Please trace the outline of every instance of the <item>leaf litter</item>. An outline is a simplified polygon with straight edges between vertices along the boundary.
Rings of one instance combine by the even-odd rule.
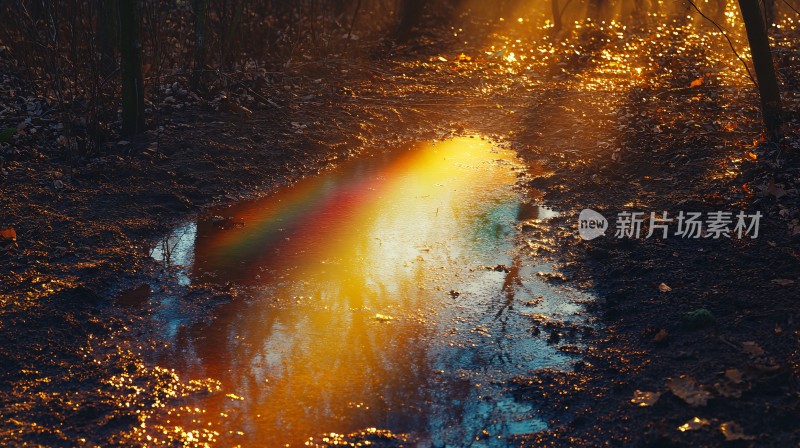
[[[655,405],[661,397],[661,392],[649,392],[647,391],[635,390],[633,398],[629,401],[633,404],[642,407],[647,407]]]
[[[667,388],[676,396],[688,404],[693,407],[703,406],[707,405],[708,401],[712,396],[711,393],[701,388],[693,377],[682,375],[677,378],[671,378],[666,381]]]

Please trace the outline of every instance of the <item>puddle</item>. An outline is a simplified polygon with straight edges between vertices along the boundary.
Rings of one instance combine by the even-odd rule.
[[[333,171],[307,179],[266,198],[212,211],[211,217],[181,226],[151,254],[180,267],[182,284],[229,284],[247,291],[249,296],[217,307],[210,323],[188,327],[173,300],[161,299],[153,317],[166,343],[154,361],[186,379],[212,378],[220,381],[222,393],[199,397],[187,407],[198,412],[174,413],[166,424],[188,428],[201,422],[221,445],[300,446],[327,433],[343,434],[373,428],[406,435],[425,446],[505,446],[504,436],[546,429],[531,404],[513,400],[507,380],[541,367],[568,368],[575,359],[546,343],[547,336],[532,337],[533,314],[557,320],[577,321],[579,293],[546,282],[535,274],[551,268],[530,258],[518,240],[518,221],[541,220],[557,215],[556,211],[525,203],[514,186],[522,169],[513,152],[498,149],[480,138],[458,138],[443,142],[423,144],[402,151],[354,160]]]

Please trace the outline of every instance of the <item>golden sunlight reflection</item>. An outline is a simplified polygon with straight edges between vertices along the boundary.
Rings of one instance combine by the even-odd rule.
[[[534,367],[563,366],[571,358],[529,334],[531,318],[513,306],[543,295],[545,299],[538,312],[569,316],[579,309],[570,299],[575,292],[552,289],[535,276],[549,267],[532,263],[515,243],[517,221],[554,217],[557,213],[523,202],[514,187],[518,178],[529,172],[510,151],[497,148],[483,138],[462,138],[417,145],[414,149],[358,159],[330,173],[299,182],[267,198],[215,211],[220,217],[200,221],[193,232],[193,251],[181,255],[189,282],[246,285],[254,299],[239,299],[217,307],[210,322],[175,329],[180,313],[165,301],[157,315],[170,342],[157,361],[185,378],[212,378],[220,381],[222,391],[198,397],[192,405],[203,412],[170,416],[168,425],[188,428],[199,425],[216,433],[221,444],[299,445],[322,434],[344,434],[368,428],[387,430],[438,445],[466,443],[482,430],[508,435],[544,429],[529,404],[517,403],[503,385],[509,378]],[[243,225],[219,226],[220,222],[239,222]]]
[[[697,69],[698,76],[707,73],[720,85],[741,86],[749,82],[746,72],[718,29],[687,5],[669,2],[650,5],[650,11],[641,16],[621,3],[596,20],[588,19],[586,3],[561,2],[562,15],[560,22],[571,24],[555,31],[550,2],[509,2],[516,7],[511,11],[490,7],[476,0],[462,2],[461,10],[466,14],[476,11],[499,15],[507,14],[518,19],[509,21],[499,17],[495,20],[495,32],[488,37],[482,54],[489,63],[494,62],[498,70],[514,75],[529,77],[528,81],[535,83],[546,73],[557,74],[556,81],[560,78],[581,89],[607,91],[634,87],[645,82],[685,82],[684,88],[694,79],[680,80],[689,67],[675,66],[675,55],[702,56],[706,65]],[[718,14],[713,14],[716,6],[700,2],[700,9],[715,16],[741,55],[747,57],[747,44],[735,2],[727,2]]]

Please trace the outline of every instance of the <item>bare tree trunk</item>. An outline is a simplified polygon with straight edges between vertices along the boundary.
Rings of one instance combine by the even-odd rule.
[[[588,7],[587,16],[595,21],[601,21],[606,20],[609,8],[609,4],[608,0],[589,0]]]
[[[408,41],[412,36],[412,29],[418,25],[422,16],[422,11],[427,0],[402,0],[401,2],[400,21],[397,33],[398,41],[403,42]]]
[[[229,52],[231,48],[231,45],[245,9],[246,7],[247,0],[240,0],[237,5],[234,11],[227,31],[224,38],[224,44],[222,53],[220,57],[220,64],[223,70],[227,68],[227,62],[229,59]],[[314,33],[313,26],[314,20],[313,15],[311,21],[312,27],[312,33]],[[314,35],[314,39],[317,37]]]
[[[739,0],[739,4],[745,25],[750,46],[759,90],[762,114],[764,123],[770,138],[774,140],[780,138],[781,110],[781,104],[779,88],[774,68],[767,31],[760,6],[759,0]]]
[[[561,12],[559,2],[558,0],[551,0],[551,7],[553,18],[553,27],[555,32],[557,33],[561,31],[562,27]]]
[[[116,5],[105,0],[96,0],[97,8],[97,29],[96,36],[97,44],[100,54],[100,75],[104,77],[114,72],[117,67],[117,59],[115,54],[116,42],[119,42],[117,15]]]
[[[193,90],[197,90],[200,85],[202,75],[205,69],[206,51],[206,25],[208,4],[208,0],[194,0],[195,24],[195,37],[194,60],[194,70],[191,81],[191,86]]]
[[[122,77],[122,134],[128,136],[144,132],[144,88],[142,70],[141,46],[138,36],[138,29],[139,23],[136,8],[136,0],[119,0],[118,7],[120,30],[121,67]]]
[[[632,10],[631,12],[631,16],[636,22],[641,21],[644,17],[646,13],[646,5],[644,4],[644,0],[633,0]]]

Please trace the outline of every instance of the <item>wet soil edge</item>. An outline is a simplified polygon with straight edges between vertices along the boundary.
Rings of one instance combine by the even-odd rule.
[[[551,431],[515,440],[521,446],[793,446],[800,440],[796,421],[800,420],[798,318],[800,295],[796,283],[800,277],[800,240],[788,230],[784,210],[797,206],[797,197],[779,197],[761,192],[751,193],[741,185],[767,184],[768,179],[795,185],[799,155],[788,148],[796,136],[776,146],[766,143],[746,144],[759,159],[743,163],[739,174],[717,179],[721,161],[731,156],[730,136],[694,135],[678,126],[668,135],[657,135],[647,130],[635,130],[628,138],[620,159],[595,148],[585,148],[586,163],[566,165],[540,151],[522,153],[528,158],[559,166],[553,176],[532,181],[529,186],[546,191],[545,202],[570,212],[555,220],[550,235],[566,249],[562,269],[573,283],[596,293],[599,299],[586,307],[603,324],[583,339],[587,347],[574,372],[541,371],[517,380],[519,397],[541,403],[552,424]],[[763,213],[758,239],[614,239],[613,216],[622,210],[647,212],[722,211]],[[577,237],[577,211],[592,207],[607,216],[612,227],[603,238],[584,242]],[[708,394],[708,404],[690,404],[669,391],[666,381],[686,375],[695,380],[698,390]],[[637,390],[662,394],[654,406],[636,406],[631,402]],[[759,118],[748,110],[739,110],[744,128],[754,130],[758,139]],[[521,136],[511,140],[523,148],[542,146],[542,139]],[[698,430],[682,431],[678,428],[696,417],[708,421]],[[733,369],[744,377],[741,383],[733,385],[728,374]],[[636,116],[654,112],[645,106],[634,106]],[[741,427],[741,432],[722,431],[732,422]],[[678,93],[678,100],[691,101],[690,93]],[[700,310],[707,310],[711,318],[696,319]],[[671,288],[667,293],[660,290],[662,282]]]

